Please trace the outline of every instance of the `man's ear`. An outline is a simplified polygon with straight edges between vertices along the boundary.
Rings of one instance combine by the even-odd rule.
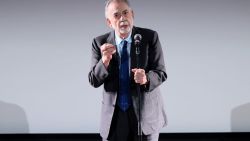
[[[134,20],[134,12],[135,11],[131,10],[132,16]]]
[[[107,17],[106,19],[106,23],[111,29],[112,27],[112,26],[111,22]]]

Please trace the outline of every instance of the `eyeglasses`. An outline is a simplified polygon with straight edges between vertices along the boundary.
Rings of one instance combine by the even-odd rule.
[[[113,13],[113,17],[116,19],[120,19],[122,17],[128,17],[131,12],[131,10],[125,10],[121,12],[117,12]]]

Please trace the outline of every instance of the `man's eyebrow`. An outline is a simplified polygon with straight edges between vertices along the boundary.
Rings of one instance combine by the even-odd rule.
[[[115,11],[113,11],[112,14],[116,14],[120,12],[117,10]]]

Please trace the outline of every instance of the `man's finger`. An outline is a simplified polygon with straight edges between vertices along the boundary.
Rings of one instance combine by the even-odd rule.
[[[101,50],[102,52],[109,49],[115,49],[115,46],[111,44],[106,43],[101,46]]]
[[[138,70],[136,69],[132,69],[132,73],[133,71],[134,73]]]

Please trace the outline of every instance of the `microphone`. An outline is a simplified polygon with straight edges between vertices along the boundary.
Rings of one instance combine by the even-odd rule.
[[[135,34],[134,37],[136,49],[136,55],[139,55],[140,53],[140,46],[139,48],[142,38],[141,34]]]
[[[135,45],[139,45],[141,41],[142,37],[141,34],[136,34],[134,35]]]
[[[142,135],[141,120],[141,101],[142,97],[141,99],[140,85],[138,82],[136,85],[136,88],[138,96],[138,108],[139,106],[138,111],[139,114],[138,119],[138,133],[139,141],[142,141]],[[140,54],[140,46],[142,38],[141,34],[136,34],[135,33],[134,38],[136,50],[136,66],[138,70],[140,67],[140,59],[139,61],[140,57],[139,58]]]

